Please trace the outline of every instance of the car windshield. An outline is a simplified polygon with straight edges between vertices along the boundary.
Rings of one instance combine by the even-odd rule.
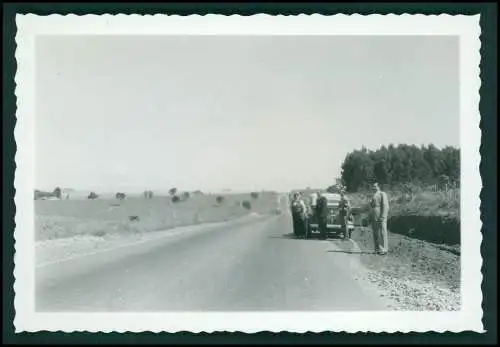
[[[328,206],[330,208],[334,208],[339,206],[340,199],[340,195],[339,197],[338,194],[325,193],[321,195],[325,197],[326,197]],[[309,197],[311,206],[316,206],[317,196],[318,195],[314,194]]]

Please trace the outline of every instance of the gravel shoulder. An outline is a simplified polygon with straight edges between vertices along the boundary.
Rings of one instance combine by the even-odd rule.
[[[360,262],[367,271],[363,271],[363,277],[378,287],[385,296],[395,303],[394,308],[400,310],[416,310],[449,311],[460,310],[460,255],[452,249],[443,248],[438,245],[389,232],[389,253],[385,256],[373,255],[373,236],[370,228],[356,230],[353,234],[353,240],[357,246]]]

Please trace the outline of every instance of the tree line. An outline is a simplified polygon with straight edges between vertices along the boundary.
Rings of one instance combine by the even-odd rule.
[[[450,182],[459,187],[460,182],[460,149],[450,146],[439,149],[432,144],[425,146],[420,146],[401,144],[396,146],[392,144],[375,150],[369,150],[364,147],[347,154],[341,167],[341,179],[348,192],[354,192],[366,188],[373,179],[384,185],[391,187],[408,184],[424,185],[432,185],[444,182]]]
[[[192,194],[187,191],[181,193],[176,187],[172,187],[174,188],[169,189],[169,194],[172,202],[177,203],[188,200],[192,195],[203,195],[203,192],[199,190],[195,190]],[[35,190],[34,195],[35,200],[53,197],[58,199],[62,199],[62,191],[60,187],[56,187],[53,192],[44,192],[39,190]],[[145,190],[143,193],[144,198],[149,199],[153,198],[154,194],[152,190]],[[92,200],[98,199],[100,195],[93,191],[88,194],[87,199]],[[217,204],[221,205],[225,202],[225,197],[221,195],[217,195],[215,199]],[[114,197],[118,200],[123,200],[128,196],[122,192],[117,192]],[[246,200],[241,202],[241,206],[249,210],[252,208],[250,201]],[[259,197],[259,192],[250,192],[250,195],[253,200],[257,200]],[[69,195],[66,197],[69,198]]]

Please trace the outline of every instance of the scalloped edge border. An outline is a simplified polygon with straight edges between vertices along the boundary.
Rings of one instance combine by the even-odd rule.
[[[467,330],[427,329],[395,330],[389,328],[385,330],[345,329],[336,330],[310,329],[276,330],[258,329],[236,330],[213,330],[193,329],[189,331],[184,329],[169,330],[159,329],[147,330],[137,329],[133,330],[127,329],[77,329],[66,330],[52,329],[19,329],[19,313],[17,309],[21,303],[17,294],[21,292],[19,282],[23,279],[20,268],[23,264],[18,261],[21,250],[26,251],[23,244],[24,240],[20,236],[18,227],[23,224],[22,218],[26,213],[19,207],[21,202],[27,202],[32,203],[32,194],[26,195],[24,193],[33,191],[19,182],[19,169],[23,168],[20,147],[24,148],[20,133],[24,130],[26,125],[17,117],[25,111],[26,95],[23,95],[23,81],[28,73],[20,69],[24,50],[19,41],[20,35],[18,30],[15,41],[16,49],[15,57],[18,64],[15,79],[15,94],[17,98],[16,122],[14,131],[17,148],[15,157],[16,171],[14,186],[15,190],[16,216],[15,214],[16,228],[14,235],[15,254],[14,259],[14,285],[16,316],[14,322],[17,332],[21,331],[34,332],[107,332],[175,332],[207,333],[218,332],[242,332],[246,333],[269,332],[275,333],[291,331],[295,333],[340,332],[356,333],[365,332],[389,333],[426,332],[459,332],[468,331],[485,332],[480,329]],[[479,115],[480,88],[481,84],[480,69],[481,29],[479,25],[479,15],[421,14],[370,14],[366,15],[358,14],[346,14],[340,13],[333,15],[314,14],[284,15],[255,14],[246,16],[237,14],[227,15],[222,14],[186,15],[148,14],[144,15],[132,14],[122,14],[78,15],[70,13],[65,15],[59,14],[53,14],[42,16],[31,14],[18,15],[17,21],[20,16],[26,19],[43,17],[51,19],[66,20],[92,18],[134,19],[147,20],[153,18],[175,18],[183,20],[187,18],[210,19],[215,17],[226,20],[254,18],[263,18],[267,20],[279,18],[303,18],[311,19],[327,17],[336,17],[343,20],[365,19],[369,17],[383,19],[417,18],[428,21],[443,18],[467,18],[476,17],[475,30],[476,36],[474,60],[477,64],[474,69],[477,73],[473,85],[475,102],[474,111]],[[476,154],[474,166],[479,173],[480,158],[480,142],[468,149]],[[479,135],[480,141],[480,116],[475,121],[475,130]],[[481,271],[482,261],[482,255],[479,248],[479,270],[481,282],[483,278]],[[475,206],[479,214],[480,201],[479,190]],[[465,133],[470,134],[470,129],[466,132],[462,127],[461,136]],[[483,237],[478,230],[480,237],[479,246],[481,245]],[[480,174],[474,178],[481,180]],[[26,263],[26,258],[22,257],[23,262]]]

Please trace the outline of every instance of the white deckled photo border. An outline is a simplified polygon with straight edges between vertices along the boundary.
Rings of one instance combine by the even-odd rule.
[[[481,288],[482,278],[480,199],[482,183],[479,171],[481,138],[479,106],[480,72],[480,16],[422,15],[321,15],[273,16],[264,14],[249,16],[200,15],[182,16],[156,15],[152,16],[132,15],[56,15],[40,16],[29,14],[17,16],[16,54],[17,70],[15,78],[17,103],[15,138],[17,144],[15,182],[15,272],[15,316],[14,323],[16,332],[56,331],[69,332],[79,331],[100,332],[209,332],[220,331],[253,333],[263,331],[278,332],[283,331],[303,333],[328,331],[341,332],[456,332],[467,331],[484,332]],[[461,310],[452,312],[417,311],[351,312],[232,312],[213,313],[209,312],[121,313],[39,313],[35,311],[34,206],[33,202],[34,180],[35,66],[35,39],[41,35],[182,35],[190,35],[452,35],[460,37],[460,113],[461,187],[461,285],[462,303]]]

